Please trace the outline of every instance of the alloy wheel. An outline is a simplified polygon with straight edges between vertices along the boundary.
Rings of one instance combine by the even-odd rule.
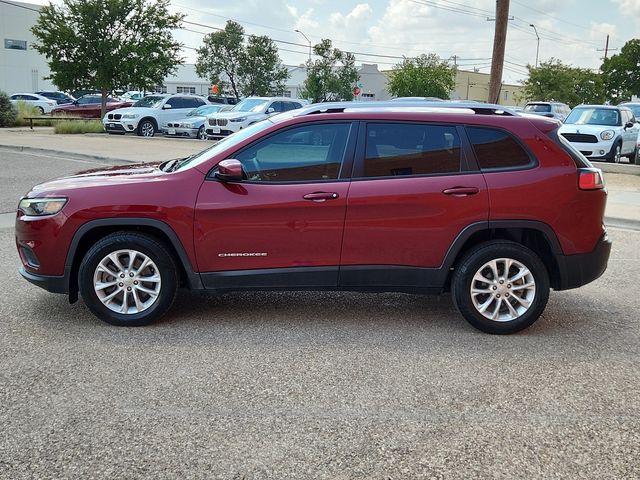
[[[536,283],[532,273],[522,262],[509,258],[499,258],[490,261],[481,266],[475,274],[471,283],[470,291],[473,305],[478,312],[486,318],[494,321],[505,322],[515,320],[528,311],[532,304],[536,294]]]
[[[93,275],[93,288],[98,298],[102,304],[114,312],[122,314],[137,314],[143,312],[152,306],[159,297],[162,282],[159,270],[154,262],[146,255],[138,251],[126,249],[128,250],[120,250],[107,254],[98,264]]]

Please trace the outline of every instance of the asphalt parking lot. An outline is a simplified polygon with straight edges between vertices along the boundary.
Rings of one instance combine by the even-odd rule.
[[[552,293],[544,317],[527,331],[511,336],[490,336],[472,329],[456,312],[449,297],[321,292],[201,294],[182,291],[166,319],[151,327],[132,329],[113,327],[96,320],[81,301],[70,306],[66,298],[43,291],[20,279],[11,226],[0,230],[0,478],[160,478],[281,479],[536,478],[609,479],[640,478],[640,348],[640,299],[637,293],[640,276],[640,231],[610,229],[614,246],[607,273],[597,281],[578,290]],[[17,200],[33,183],[101,163],[5,152],[0,155],[0,213],[14,209]]]

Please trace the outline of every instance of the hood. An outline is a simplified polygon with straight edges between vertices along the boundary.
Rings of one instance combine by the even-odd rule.
[[[203,115],[194,115],[192,116],[187,116],[174,120],[170,120],[171,123],[199,123],[204,121],[207,117]]]
[[[563,124],[558,131],[561,133],[574,133],[598,135],[602,132],[606,130],[612,130],[617,133],[621,126],[592,125],[576,124]]]
[[[27,197],[66,195],[70,192],[88,187],[107,187],[145,182],[146,183],[154,181],[163,181],[167,174],[158,168],[162,162],[125,165],[83,171],[76,174],[63,177],[45,182],[32,188]]]

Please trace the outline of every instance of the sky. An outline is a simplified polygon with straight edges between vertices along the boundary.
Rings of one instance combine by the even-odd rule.
[[[222,28],[229,18],[241,23],[248,34],[267,35],[277,42],[284,64],[297,65],[307,60],[309,53],[308,42],[298,29],[313,43],[329,37],[339,49],[354,52],[357,64],[374,62],[382,70],[392,69],[404,56],[411,57],[425,53],[435,53],[444,59],[455,59],[459,68],[489,73],[492,53],[494,22],[487,19],[495,15],[495,0],[375,0],[350,2],[343,0],[247,0],[220,2],[193,0],[171,0],[171,10],[186,14],[185,20],[203,25],[184,24],[184,29],[173,34],[183,44],[186,63],[194,63],[196,58],[195,48],[200,47],[204,34],[214,31],[210,27]],[[627,40],[640,37],[640,0],[511,0],[503,80],[508,83],[517,83],[527,77],[526,64],[535,64],[537,40],[532,23],[536,27],[539,37],[539,62],[554,57],[575,66],[598,69],[602,62],[607,34],[610,34],[609,55],[617,53]],[[45,0],[31,0],[35,3],[46,4]]]

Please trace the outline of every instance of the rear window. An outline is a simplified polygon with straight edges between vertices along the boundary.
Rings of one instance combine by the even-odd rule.
[[[481,170],[492,169],[497,169],[516,168],[529,166],[532,162],[531,158],[523,148],[511,135],[504,131],[485,127],[466,127],[467,133],[472,145]]]
[[[373,177],[405,176],[420,175],[442,174],[459,172],[461,163],[461,142],[455,126],[423,124],[385,123],[372,123],[367,126],[366,147],[363,176],[368,178]]]
[[[525,112],[529,112],[544,113],[551,112],[551,105],[549,104],[527,104],[524,108]]]

